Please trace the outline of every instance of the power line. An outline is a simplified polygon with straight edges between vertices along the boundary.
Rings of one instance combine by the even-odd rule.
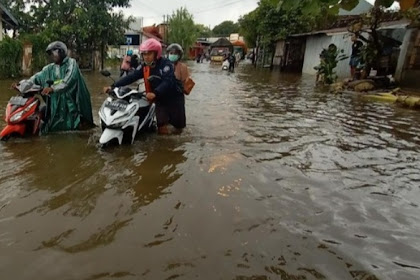
[[[138,0],[141,4],[147,7],[153,11],[156,15],[162,16],[161,11],[159,11],[147,3],[145,2],[147,1],[139,0]]]
[[[240,2],[243,2],[243,0],[221,0],[223,1],[219,1],[212,3],[207,7],[197,11],[190,12],[192,15],[206,13],[211,11],[229,6],[234,5]],[[162,17],[166,15],[161,11],[159,11],[153,7],[152,8],[153,5],[146,2],[148,0],[138,0],[141,4],[147,7],[152,10],[153,10],[153,13],[157,15],[156,17],[152,16],[146,17],[142,17],[145,19],[157,19]]]
[[[206,3],[204,3],[208,5],[200,5],[200,7],[197,7],[201,10],[199,11],[204,10],[205,10],[220,6],[221,4],[225,4],[226,2],[228,3],[232,1],[233,0],[220,0],[222,1],[218,0],[220,1],[215,1]],[[238,0],[234,0],[236,1]],[[194,11],[194,8],[193,9]]]
[[[228,6],[236,4],[240,2],[242,2],[242,0],[236,0],[231,2],[225,3],[222,4],[222,5],[211,8],[200,10],[201,11],[192,12],[193,16],[194,14],[198,14],[205,13],[211,11]]]

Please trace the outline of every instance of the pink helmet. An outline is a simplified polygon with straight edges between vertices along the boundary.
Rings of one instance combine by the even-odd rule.
[[[158,59],[161,57],[162,53],[162,47],[160,42],[155,39],[151,38],[152,39],[148,39],[141,44],[140,47],[140,52],[149,52],[153,51],[157,53],[157,55],[156,59]]]

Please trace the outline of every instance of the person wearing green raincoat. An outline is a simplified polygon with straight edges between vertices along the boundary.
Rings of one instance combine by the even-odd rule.
[[[42,128],[42,133],[71,130],[76,130],[94,127],[90,95],[81,73],[75,60],[67,56],[67,46],[62,42],[56,41],[49,44],[46,50],[47,53],[54,62],[46,66],[39,72],[32,76],[30,80],[39,85],[44,87],[42,94],[49,96],[49,101],[46,122]],[[51,81],[55,82],[51,86],[47,85],[47,81]]]

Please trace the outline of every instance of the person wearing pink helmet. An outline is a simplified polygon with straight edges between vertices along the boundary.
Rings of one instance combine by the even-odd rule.
[[[181,132],[186,125],[185,106],[184,94],[175,77],[174,71],[174,67],[171,61],[166,58],[162,57],[162,47],[160,42],[154,39],[148,39],[140,45],[140,52],[144,62],[133,72],[117,81],[110,87],[105,87],[103,92],[107,92],[114,87],[121,87],[126,86],[140,79],[144,78],[146,90],[146,98],[151,102],[155,102],[156,106],[156,115],[158,130],[159,134],[169,134],[171,131],[168,125],[172,125],[175,129],[175,132]],[[147,80],[151,76],[158,76],[160,79]]]

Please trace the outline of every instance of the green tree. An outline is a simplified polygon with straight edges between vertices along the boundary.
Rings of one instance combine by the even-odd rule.
[[[215,36],[228,36],[233,33],[238,33],[239,31],[239,24],[232,21],[225,21],[215,26],[212,31]]]
[[[277,5],[277,0],[261,0],[258,7],[253,11],[245,15],[239,19],[241,33],[244,35],[248,45],[252,47],[257,45],[257,42],[264,47],[273,48],[276,41],[286,38],[290,34],[308,31],[312,28],[315,23],[315,18],[311,16],[303,14],[300,9],[300,6],[289,10],[276,9]]]
[[[239,18],[238,22],[240,26],[240,33],[243,35],[248,46],[252,48],[256,47],[256,43],[258,38],[259,32],[259,23],[258,19],[259,15],[259,10],[257,9]]]
[[[338,8],[341,8],[345,10],[351,10],[358,5],[360,0],[313,0],[309,1],[305,0],[277,0],[278,4],[278,9],[282,9],[287,10],[295,8],[300,5],[304,14],[320,14],[323,6],[326,5],[331,8],[331,12],[338,13]],[[405,11],[411,8],[420,7],[420,1],[406,0],[375,0],[374,5],[376,7],[389,8],[395,1],[399,2],[401,10]]]
[[[340,8],[347,10],[351,10],[359,4],[359,0],[313,0],[309,1],[303,0],[285,0],[279,1],[277,0],[277,9],[286,11],[298,8],[299,6],[303,14],[307,15],[311,15],[318,16],[322,15],[323,9],[325,6],[329,7],[329,11],[334,14],[337,14]]]
[[[344,54],[344,50],[337,48],[335,44],[331,44],[328,48],[324,48],[321,53],[320,56],[321,61],[319,66],[315,67],[317,71],[317,82],[329,85],[336,82],[338,77],[334,70],[337,66],[338,62],[348,58],[348,56]]]
[[[212,30],[208,27],[202,24],[196,24],[197,33],[199,37],[203,38],[207,38],[212,36]]]
[[[113,12],[113,8],[118,7],[129,7],[131,0],[69,0],[65,1],[61,0],[20,0],[16,1],[4,0],[6,5],[8,5],[21,24],[19,30],[23,35],[28,34],[40,34],[45,37],[50,41],[55,40],[60,40],[66,43],[68,47],[80,53],[88,53],[92,51],[98,50],[103,53],[106,45],[113,44],[117,44],[123,41],[124,36],[124,32],[128,27],[132,19],[125,19],[122,13],[117,13]]]
[[[23,51],[22,44],[19,40],[15,40],[6,36],[0,43],[0,77],[4,77],[9,78],[19,76],[21,68],[22,62],[22,53]]]
[[[198,32],[196,25],[194,24],[193,15],[189,13],[187,9],[182,7],[173,12],[173,13],[169,20],[168,25],[168,37],[169,43],[179,43],[183,48],[186,52],[195,42],[197,38]]]

